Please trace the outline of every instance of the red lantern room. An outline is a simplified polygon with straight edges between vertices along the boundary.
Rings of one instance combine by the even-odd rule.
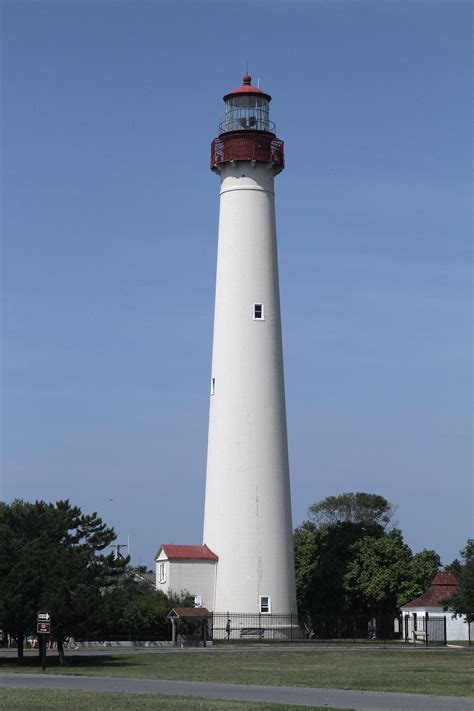
[[[275,135],[275,124],[269,119],[269,104],[271,97],[259,88],[252,85],[250,76],[246,74],[243,78],[243,84],[224,96],[225,108],[225,116],[219,127],[221,132],[211,145],[211,171],[220,172],[220,166],[224,163],[234,163],[238,161],[260,161],[270,164],[274,169],[276,175],[284,168],[284,143]]]

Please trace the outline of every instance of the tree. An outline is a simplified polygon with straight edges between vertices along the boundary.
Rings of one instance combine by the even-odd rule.
[[[57,642],[61,663],[64,662],[63,643],[67,635],[79,636],[89,629],[99,624],[104,591],[113,586],[125,570],[128,560],[102,553],[116,538],[114,528],[108,528],[97,514],[87,515],[67,501],[59,501],[55,504],[38,501],[31,503],[16,499],[12,504],[0,503],[0,627],[13,636],[17,643],[19,661],[23,658],[23,637],[35,629],[37,611],[43,608],[51,612],[53,636]]]
[[[416,598],[423,594],[429,587],[441,566],[441,559],[438,553],[431,549],[425,549],[413,555],[407,575],[405,575],[404,585],[400,592],[398,603],[400,606],[411,600]]]
[[[396,508],[381,495],[360,492],[354,493],[350,492],[335,496],[331,496],[310,506],[308,512],[309,519],[319,527],[326,524],[350,523],[366,527],[380,526],[384,531],[392,522]]]
[[[294,540],[296,581],[298,610],[302,614],[313,618],[317,615],[355,614],[360,611],[357,601],[348,595],[344,587],[344,577],[348,566],[353,557],[352,548],[354,544],[368,535],[366,529],[360,525],[349,522],[326,524],[319,529],[312,522],[306,522],[295,531]],[[370,529],[373,536],[383,535],[380,528]]]
[[[352,546],[352,559],[347,568],[344,578],[344,590],[348,595],[357,599],[364,608],[377,615],[392,614],[404,603],[422,594],[438,570],[441,562],[439,556],[433,551],[426,551],[413,555],[408,545],[404,541],[400,529],[394,529],[378,538],[368,536],[361,539]]]
[[[103,596],[101,615],[103,619],[99,635],[106,638],[112,635],[131,636],[135,638],[168,636],[170,632],[170,623],[166,616],[174,606],[184,607],[193,607],[194,599],[191,595],[184,593],[177,595],[171,593],[167,595],[161,591],[157,591],[152,583],[136,573],[136,569],[128,568],[125,574],[113,587],[109,588]]]
[[[466,546],[461,551],[461,556],[464,561],[460,565],[456,576],[459,588],[457,593],[444,599],[443,603],[446,607],[450,607],[457,616],[465,615],[468,623],[474,622],[474,539],[468,539]]]
[[[317,589],[316,582],[318,547],[315,525],[305,521],[300,527],[295,530],[294,537],[295,573],[297,602],[297,606],[300,613],[306,617],[313,613],[315,602],[315,596]]]
[[[421,594],[439,569],[440,559],[435,551],[424,550],[414,555],[408,545],[404,543],[401,531],[391,527],[395,507],[382,496],[363,493],[347,493],[339,496],[329,497],[311,506],[308,512],[310,518],[295,530],[294,538],[296,582],[298,611],[303,618],[317,618],[342,615],[396,614],[399,605]]]
[[[462,571],[463,566],[460,560],[456,558],[449,564],[445,566],[445,571],[451,573],[455,576],[457,580],[460,578]]]

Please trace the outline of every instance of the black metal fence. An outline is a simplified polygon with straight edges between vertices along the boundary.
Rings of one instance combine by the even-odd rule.
[[[380,616],[360,615],[319,615],[303,621],[298,619],[297,614],[291,615],[228,613],[215,613],[209,623],[210,638],[217,641],[227,639],[233,641],[242,640],[273,641],[330,640],[352,641],[365,640],[384,640],[400,639],[401,631],[400,619],[391,615]]]
[[[214,641],[251,642],[288,642],[328,640],[347,641],[377,640],[381,641],[400,639],[402,630],[400,619],[391,615],[380,616],[360,615],[320,615],[302,620],[295,614],[281,614],[214,612],[207,621],[206,639]],[[168,634],[166,630],[115,630],[107,634],[107,640],[113,643],[118,640],[129,642],[139,640],[147,642],[171,640],[171,626]],[[196,644],[202,641],[202,620],[192,621],[178,620],[178,640],[180,644]],[[91,639],[103,640],[104,634]]]
[[[215,641],[228,640],[234,642],[243,641],[284,642],[313,641],[345,641],[350,642],[399,640],[409,643],[432,645],[447,645],[447,619],[442,615],[421,614],[400,616],[392,615],[331,615],[323,614],[305,618],[292,614],[285,615],[271,614],[213,612],[207,622],[206,639]],[[135,630],[119,629],[88,637],[88,640],[137,643],[166,642],[171,640],[171,626],[166,623],[156,628]],[[202,640],[202,620],[192,621],[179,620],[177,624],[180,643],[191,645]],[[468,644],[472,643],[474,623],[468,626],[470,634]]]
[[[212,640],[222,640],[226,639],[234,641],[238,640],[275,641],[295,641],[303,638],[304,634],[298,622],[297,614],[280,614],[222,613],[214,612],[209,622],[209,635]]]
[[[197,645],[202,644],[203,640],[241,642],[258,642],[345,641],[349,642],[402,640],[407,643],[430,645],[447,645],[447,622],[445,617],[425,614],[405,615],[402,619],[392,615],[371,616],[367,615],[319,615],[299,620],[297,614],[272,614],[213,612],[206,622],[202,619],[194,621],[178,620],[178,641],[180,646]],[[171,640],[171,626],[165,625],[156,628],[135,630],[118,628],[86,637],[88,643],[117,644],[148,646],[161,643],[169,644]],[[77,638],[80,642],[85,643],[86,639]]]
[[[383,641],[400,638],[400,621],[398,617],[391,615],[379,615],[373,616],[367,614],[363,615],[314,615],[303,624],[305,635],[308,639],[358,641],[362,640]]]
[[[406,643],[424,644],[425,646],[432,645],[447,645],[447,621],[445,616],[437,616],[427,613],[419,614],[405,615],[403,621],[403,638]]]

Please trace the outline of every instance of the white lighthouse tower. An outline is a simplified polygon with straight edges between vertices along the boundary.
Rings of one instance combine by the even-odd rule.
[[[296,614],[296,603],[280,309],[274,195],[274,178],[284,167],[283,142],[275,136],[275,126],[269,119],[270,96],[251,84],[251,76],[245,75],[241,86],[224,96],[225,115],[220,134],[211,144],[211,169],[220,177],[220,208],[207,470],[204,529],[204,542],[218,557],[214,607],[216,612],[274,614]]]

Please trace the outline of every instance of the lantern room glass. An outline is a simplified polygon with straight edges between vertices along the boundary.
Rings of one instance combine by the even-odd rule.
[[[225,131],[248,130],[270,131],[274,128],[274,124],[269,120],[269,103],[267,98],[260,96],[244,95],[230,97],[225,103],[225,119],[221,126],[221,130]]]

